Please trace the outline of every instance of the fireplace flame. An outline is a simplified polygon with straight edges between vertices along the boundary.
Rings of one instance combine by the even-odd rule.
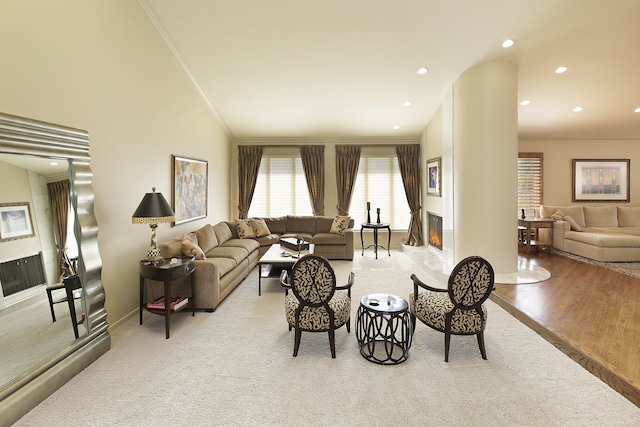
[[[442,242],[441,241],[440,237],[438,235],[435,230],[431,229],[429,232],[429,243],[437,247],[441,247]]]

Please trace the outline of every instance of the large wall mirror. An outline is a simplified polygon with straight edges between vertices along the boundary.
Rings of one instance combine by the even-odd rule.
[[[101,280],[102,265],[97,244],[98,228],[93,210],[94,200],[90,165],[88,132],[0,113],[0,178],[2,190],[0,199],[0,424],[14,422],[109,349],[110,341],[104,305],[105,296]]]

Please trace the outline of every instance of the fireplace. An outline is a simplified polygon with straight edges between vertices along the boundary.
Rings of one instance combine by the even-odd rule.
[[[442,217],[433,213],[428,212],[428,244],[438,249],[438,250],[442,250],[442,232],[443,234],[442,225]]]

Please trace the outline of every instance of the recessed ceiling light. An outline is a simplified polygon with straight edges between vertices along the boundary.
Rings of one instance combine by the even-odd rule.
[[[399,125],[395,125],[394,124],[393,129],[396,130],[400,129],[400,126]]]
[[[406,107],[411,106],[412,104],[412,102],[410,101],[404,101],[402,105]]]
[[[565,66],[559,66],[555,71],[556,74],[560,74],[565,72],[569,69]]]
[[[502,43],[502,47],[504,48],[508,48],[513,46],[515,43],[515,41],[511,39],[507,39]]]
[[[635,109],[634,112],[636,113],[640,113],[640,107],[639,107]]]
[[[584,107],[580,106],[576,106],[573,110],[575,112],[579,112],[583,111]]]
[[[525,100],[527,99],[523,100],[520,103],[521,106],[526,106],[530,104],[530,100]]]
[[[51,166],[56,166],[60,163],[53,161],[49,163]]]
[[[427,73],[428,71],[429,70],[425,67],[421,67],[417,69],[417,74],[422,75]]]

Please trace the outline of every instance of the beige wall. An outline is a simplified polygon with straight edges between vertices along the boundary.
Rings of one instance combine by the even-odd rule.
[[[99,227],[99,247],[103,262],[103,279],[109,323],[114,324],[136,309],[138,302],[138,260],[145,256],[150,236],[149,227],[131,224],[131,216],[144,194],[154,186],[170,201],[171,191],[171,154],[207,160],[209,165],[209,218],[175,227],[163,223],[158,229],[159,240],[182,234],[208,222],[215,222],[229,217],[229,137],[202,100],[138,2],[129,0],[88,1],[84,0],[22,1],[0,0],[0,51],[2,55],[2,78],[0,82],[0,111],[6,113],[88,130],[91,141],[92,170],[94,174],[95,212]]]
[[[599,140],[577,141],[519,141],[519,152],[543,152],[543,203],[551,205],[572,205],[572,159],[630,159],[630,201],[629,206],[640,206],[640,140]],[[595,205],[601,203],[589,203]]]

